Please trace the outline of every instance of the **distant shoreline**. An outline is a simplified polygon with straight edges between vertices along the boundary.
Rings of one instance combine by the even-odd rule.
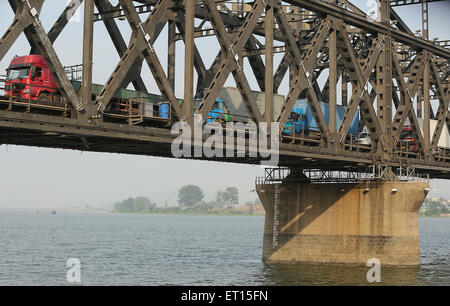
[[[418,215],[419,218],[450,218],[450,215],[442,215],[430,216],[422,215]]]
[[[109,213],[118,214],[125,214],[146,215],[188,215],[193,216],[191,215],[206,216],[254,216],[256,217],[261,216],[265,216],[265,214],[252,214],[244,212],[237,211],[235,212],[122,212],[112,211]]]

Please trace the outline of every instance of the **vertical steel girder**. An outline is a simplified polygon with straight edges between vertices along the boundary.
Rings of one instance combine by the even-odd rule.
[[[208,74],[204,63],[200,53],[194,41],[194,66],[198,76],[197,83],[197,88],[195,96],[201,96],[203,93],[203,88],[207,87],[205,83],[208,82]],[[183,39],[185,42],[185,17],[181,14],[177,14],[176,21],[175,25]]]
[[[169,21],[168,28],[168,46],[167,67],[167,72],[170,85],[174,90],[175,88],[175,82],[176,76],[175,78],[176,68],[176,43],[175,39],[176,31],[176,25],[175,21]]]
[[[265,24],[265,80],[264,84],[265,98],[265,117],[267,125],[267,130],[270,131],[271,124],[274,119],[273,111],[274,107],[274,98],[273,91],[274,93],[273,64],[274,56],[273,51],[274,41],[273,43],[274,29],[274,11],[273,0],[269,0],[266,7]]]
[[[82,82],[79,95],[81,99],[81,103],[85,106],[92,103],[92,77],[93,69],[92,71],[93,61],[93,44],[94,26],[93,22],[94,12],[94,0],[85,0],[84,8],[83,43],[83,55],[82,78]]]
[[[279,88],[289,68],[290,64],[290,55],[289,53],[285,53],[280,63],[279,64],[274,76],[274,93],[278,93]]]
[[[185,62],[184,95],[184,99],[182,109],[183,113],[185,117],[188,121],[193,116],[192,111],[193,107],[194,89],[194,42],[195,20],[195,0],[184,0],[185,14],[185,31],[184,35],[185,49]]]
[[[334,138],[336,132],[337,124],[337,90],[336,86],[338,81],[338,69],[337,64],[338,60],[337,51],[337,32],[334,28],[330,34],[330,36],[328,43],[329,55],[329,76],[327,84],[329,84],[330,88],[329,103],[329,129]]]

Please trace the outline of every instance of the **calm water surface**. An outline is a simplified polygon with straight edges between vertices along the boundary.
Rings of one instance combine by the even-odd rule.
[[[55,216],[44,210],[38,216],[29,211],[0,211],[0,285],[66,285],[67,261],[70,257],[81,259],[82,285],[367,285],[366,277],[367,267],[296,265],[266,265],[261,262],[264,217],[220,216],[130,215],[126,214],[60,212]],[[382,268],[382,285],[450,285],[450,218],[419,218],[422,266],[415,268]]]

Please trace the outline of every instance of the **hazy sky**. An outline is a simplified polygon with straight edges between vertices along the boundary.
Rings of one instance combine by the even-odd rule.
[[[0,187],[0,208],[57,208],[89,205],[94,206],[107,206],[118,200],[133,196],[148,196],[152,201],[176,203],[176,190],[186,184],[195,184],[201,186],[205,192],[207,201],[214,199],[216,192],[230,186],[238,186],[241,196],[242,202],[255,199],[256,195],[253,191],[255,177],[263,175],[263,169],[258,166],[251,166],[124,155],[79,152],[75,151],[8,146],[2,145],[0,149],[1,164]],[[103,84],[114,69],[119,59],[114,47],[102,23],[95,23],[94,70],[94,82]],[[82,16],[83,6],[78,14],[54,44],[63,65],[67,66],[81,63],[82,55]],[[448,16],[450,12],[450,2],[430,3],[430,38],[438,37],[442,40],[450,38],[448,34]],[[49,30],[68,2],[64,0],[46,0],[42,11],[41,20],[45,29]],[[23,34],[0,63],[0,74],[5,74],[5,70],[14,55],[26,55],[29,51],[28,43]],[[415,5],[410,7],[398,8],[397,11],[414,31],[421,28],[420,5]],[[208,68],[218,51],[218,46],[214,38],[205,38],[197,44]],[[180,41],[177,45],[177,55],[176,93],[180,98],[183,94],[183,55],[184,46]],[[7,1],[0,0],[0,36],[4,33],[14,18]],[[167,35],[165,30],[155,45],[163,66],[166,66]],[[159,93],[147,66],[143,64],[143,77],[149,90],[155,93]],[[437,181],[432,184],[442,194],[450,198],[449,182]],[[130,31],[127,21],[118,21],[119,26],[128,42]],[[367,12],[372,6],[371,0],[352,1]],[[253,90],[258,90],[254,77],[248,77]],[[281,86],[281,92],[285,93],[287,89],[286,79]],[[231,78],[227,81],[226,86],[235,86]],[[281,55],[276,55],[275,66],[279,62]],[[140,15],[143,20],[148,15]]]

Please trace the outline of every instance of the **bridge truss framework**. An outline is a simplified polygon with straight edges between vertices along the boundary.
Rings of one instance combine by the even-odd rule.
[[[170,146],[174,136],[165,128],[113,123],[103,120],[115,92],[132,84],[137,91],[148,91],[141,75],[142,65],[148,65],[161,94],[171,103],[175,119],[192,123],[195,98],[202,99],[196,113],[206,118],[226,80],[232,75],[252,122],[278,122],[282,130],[298,97],[306,97],[319,130],[319,138],[316,147],[302,140],[282,144],[280,150],[280,165],[285,167],[319,169],[355,169],[371,165],[386,165],[394,167],[413,167],[417,173],[428,173],[430,177],[450,178],[450,158],[438,148],[439,137],[444,129],[450,131],[449,97],[450,71],[449,65],[450,51],[444,43],[434,42],[414,34],[392,8],[396,6],[437,1],[399,0],[381,0],[381,21],[373,20],[363,11],[346,0],[256,0],[252,2],[205,0],[150,0],[142,1],[120,0],[116,7],[107,0],[84,0],[82,83],[80,91],[76,92],[66,74],[53,45],[83,0],[72,0],[47,33],[39,20],[44,0],[8,0],[15,16],[11,25],[0,40],[0,62],[20,36],[23,32],[30,44],[32,53],[44,55],[66,104],[65,116],[13,111],[9,109],[0,109],[0,143],[161,156],[171,157]],[[98,96],[92,99],[93,34],[95,21],[104,24],[121,59]],[[176,41],[183,41],[185,46],[184,98],[181,104],[175,95]],[[348,141],[347,134],[353,119],[359,113],[362,123],[360,129],[367,128],[371,145],[362,149]],[[214,36],[221,49],[211,66],[207,68],[197,45],[199,39]],[[397,151],[397,144],[407,119],[420,149],[413,155]],[[289,77],[289,90],[279,115],[274,117],[274,97],[285,77]],[[259,109],[251,90],[249,78],[252,72],[261,92],[265,92],[265,110]],[[163,31],[168,31],[167,54],[158,54],[153,46]],[[116,23],[117,18],[126,19],[132,31],[130,41],[126,43]],[[336,122],[339,89],[346,112],[338,128]],[[223,161],[256,163],[260,160],[247,157],[238,159],[216,158]],[[327,101],[330,106],[329,123],[318,101]],[[274,53],[284,54],[280,64],[274,68]],[[328,72],[325,86],[319,86],[319,78]],[[243,58],[250,63],[251,71],[243,71]],[[438,120],[430,138],[430,119]],[[432,109],[431,100],[439,101],[437,111]],[[162,56],[167,56],[167,70],[161,64]],[[419,122],[421,116],[424,120],[422,134]],[[142,13],[149,13],[145,20],[140,19]],[[338,89],[339,78],[344,84]],[[198,83],[194,86],[194,72]],[[424,18],[428,22],[428,9]]]

